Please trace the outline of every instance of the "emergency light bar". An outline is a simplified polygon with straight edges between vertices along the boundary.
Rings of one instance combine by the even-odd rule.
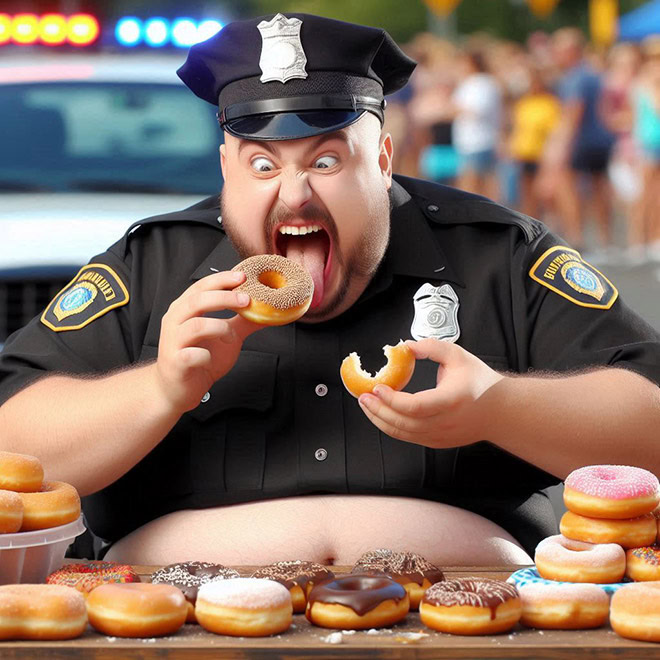
[[[32,45],[36,44],[54,46],[62,45],[85,46],[92,44],[99,36],[99,21],[91,14],[75,14],[70,16],[54,13],[39,15],[28,13],[24,13],[15,15],[0,14],[0,45],[14,44],[23,45]]]
[[[153,17],[145,20],[132,16],[120,18],[115,27],[115,38],[120,45],[130,47],[142,45],[156,48],[166,46],[187,47],[205,40],[217,33],[224,25],[220,22],[211,18],[199,21],[189,18],[183,17],[170,20],[162,17]]]

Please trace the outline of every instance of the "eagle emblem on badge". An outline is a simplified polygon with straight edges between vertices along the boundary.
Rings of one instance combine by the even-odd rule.
[[[438,287],[426,282],[418,290],[413,297],[414,311],[414,317],[411,328],[411,334],[414,339],[419,340],[430,338],[454,342],[460,337],[460,329],[458,323],[458,314],[459,302],[457,294],[449,284],[444,284]]]
[[[269,21],[261,21],[258,26],[262,39],[262,47],[259,64],[262,71],[261,82],[278,81],[284,83],[291,79],[306,79],[308,75],[305,68],[307,59],[301,43],[300,32],[302,20],[295,18],[287,18],[279,13]]]

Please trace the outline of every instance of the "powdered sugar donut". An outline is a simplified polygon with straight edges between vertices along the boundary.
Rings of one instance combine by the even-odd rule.
[[[39,459],[33,456],[10,452],[0,451],[0,489],[21,492],[35,492],[41,489],[44,476],[44,471]]]
[[[660,582],[648,582],[646,583],[637,583],[624,586],[613,595],[610,606],[610,622],[614,631],[623,637],[637,640],[653,642],[660,642]]]
[[[521,623],[529,627],[545,629],[580,629],[595,628],[604,624],[609,614],[609,597],[601,588],[593,584],[559,584],[555,585],[539,583],[518,587],[522,605]]]
[[[619,545],[613,543],[605,544],[592,544],[569,539],[560,534],[548,537],[540,542],[535,551],[535,561],[539,574],[546,579],[579,583],[606,583],[619,582],[625,573],[625,553]]]
[[[592,518],[618,519],[634,518],[653,511],[660,500],[658,478],[647,470],[638,467],[614,465],[595,465],[581,468],[571,472],[565,480],[564,501],[569,511]]]
[[[19,494],[8,490],[0,490],[0,533],[11,533],[18,532],[22,526],[24,510],[23,502]]]

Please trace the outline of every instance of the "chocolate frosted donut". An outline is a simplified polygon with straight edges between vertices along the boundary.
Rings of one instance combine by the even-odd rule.
[[[321,564],[299,560],[277,562],[261,568],[254,572],[251,577],[271,579],[282,584],[290,591],[293,603],[294,613],[300,613],[305,611],[307,596],[313,587],[323,581],[334,578],[334,573]]]

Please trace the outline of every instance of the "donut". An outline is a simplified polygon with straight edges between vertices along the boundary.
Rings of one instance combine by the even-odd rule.
[[[309,594],[305,615],[310,622],[319,627],[352,630],[379,628],[391,625],[405,618],[409,610],[409,597],[407,591],[390,577],[383,575],[362,575],[352,574],[339,577],[315,586]]]
[[[87,598],[87,608],[90,624],[98,631],[107,635],[122,637],[153,637],[174,633],[185,623],[188,609],[186,600],[181,591],[175,587],[165,584],[131,583],[119,584],[109,583],[97,587],[90,592]]]
[[[419,607],[421,621],[430,628],[442,632],[465,635],[478,635],[493,634],[507,631],[514,627],[521,617],[522,607],[520,598],[516,587],[501,581],[484,578],[456,578],[436,583],[426,591]]]
[[[612,597],[610,605],[610,624],[614,631],[622,637],[641,641],[660,642],[660,583],[656,582],[628,584],[617,590]]]
[[[0,489],[21,492],[34,492],[40,490],[44,476],[43,468],[40,461],[35,457],[23,454],[0,451]]]
[[[86,595],[100,585],[108,583],[123,583],[140,582],[140,578],[130,565],[123,565],[113,562],[85,562],[66,565],[47,576],[46,583],[63,585],[71,587]]]
[[[76,590],[65,586],[51,585],[17,584],[0,586],[0,640],[14,639],[27,640],[59,640],[70,639],[80,636],[87,626],[87,613],[84,597]],[[39,654],[35,650],[35,656]]]
[[[284,585],[290,591],[294,613],[303,613],[306,608],[308,594],[315,585],[325,580],[335,578],[334,573],[321,564],[306,561],[297,560],[277,562],[259,569],[252,574],[252,578],[262,578],[274,580]]]
[[[340,368],[340,375],[343,383],[347,390],[356,398],[365,393],[371,393],[376,386],[380,384],[386,385],[395,390],[401,390],[407,385],[413,374],[415,366],[415,357],[413,352],[402,339],[397,345],[391,346],[387,345],[382,348],[387,359],[387,363],[373,376],[362,369],[360,357],[356,352],[350,353],[342,362]]]
[[[656,520],[657,526],[657,533],[656,544],[660,545],[660,507],[657,507],[652,513],[652,514]]]
[[[604,584],[618,582],[622,579],[626,566],[626,554],[620,545],[613,543],[596,544],[578,541],[565,537],[560,534],[545,538],[537,546],[535,552],[535,563],[540,576],[552,580],[579,583],[595,583]]]
[[[630,519],[652,512],[660,501],[659,482],[655,475],[644,469],[630,466],[612,465],[595,465],[580,468],[571,472],[565,480],[564,495],[564,502],[569,511],[581,515],[594,518],[615,519]]]
[[[657,535],[657,527],[655,518],[649,513],[639,517],[626,520],[620,519],[614,519],[610,520],[590,518],[568,511],[562,517],[560,523],[560,530],[563,535],[568,538],[585,542],[601,544],[616,543],[625,548],[632,548],[650,545],[654,542]]]
[[[597,628],[605,623],[609,614],[609,598],[606,592],[594,584],[563,584],[555,585],[539,583],[526,585],[518,588],[522,604],[522,614],[520,622],[527,627],[543,629],[580,629]]]
[[[166,566],[154,572],[151,577],[152,584],[168,584],[179,588],[183,593],[187,601],[188,607],[187,622],[197,622],[194,609],[199,587],[203,584],[216,580],[229,579],[239,577],[239,573],[235,570],[219,564],[195,561],[189,561]]]
[[[625,575],[632,580],[637,581],[660,581],[660,547],[656,546],[647,546],[626,550],[626,568]]]
[[[299,264],[280,255],[274,254],[265,254],[247,258],[234,267],[231,271],[240,271],[246,273],[246,281],[233,290],[248,294],[251,300],[248,306],[235,310],[243,317],[255,323],[274,326],[287,324],[300,318],[308,309],[311,303],[314,287],[311,275]]]
[[[418,554],[407,552],[397,552],[387,549],[378,549],[363,554],[357,561],[351,572],[371,575],[376,574],[386,574],[404,587],[408,593],[410,600],[410,610],[417,610],[423,594],[431,585],[444,579],[442,571]]]
[[[201,626],[211,632],[224,635],[258,637],[280,633],[288,629],[292,621],[292,601],[288,590],[284,585],[268,579],[246,578],[238,578],[209,582],[199,588],[195,610],[197,619]]]
[[[24,508],[23,523],[20,531],[29,531],[49,528],[61,525],[77,520],[81,512],[81,502],[77,491],[72,485],[57,481],[45,481],[39,492],[20,493]]]
[[[11,533],[18,532],[22,526],[24,509],[22,500],[18,493],[12,491],[0,490],[0,533]]]

